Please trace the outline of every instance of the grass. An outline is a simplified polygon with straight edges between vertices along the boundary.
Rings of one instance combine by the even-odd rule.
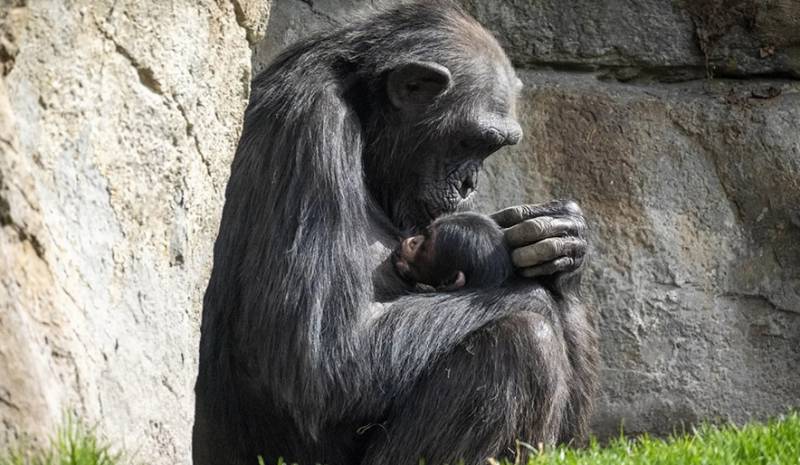
[[[676,435],[665,440],[644,436],[633,439],[621,437],[603,446],[594,441],[585,449],[572,449],[565,447],[536,452],[526,465],[746,465],[800,465],[800,413],[791,413],[781,418],[759,424],[750,424],[743,427],[728,426],[722,427],[702,426],[689,433]],[[0,465],[120,465],[127,460],[119,453],[113,451],[110,445],[98,439],[94,430],[79,422],[69,420],[45,449],[19,446],[0,453]],[[493,465],[501,464],[512,465],[504,462],[490,461]]]
[[[0,465],[121,465],[123,457],[121,453],[113,451],[110,445],[98,439],[94,429],[87,427],[84,423],[68,418],[64,425],[45,448],[35,447],[22,443],[4,452],[0,452]]]
[[[716,427],[707,425],[699,427],[690,433],[675,435],[665,440],[657,439],[645,435],[635,439],[619,438],[601,447],[595,440],[586,449],[572,449],[564,447],[538,453],[531,457],[527,465],[681,465],[685,464],[710,465],[800,465],[800,413],[791,413],[781,418],[761,424],[750,424],[743,427],[728,426]]]

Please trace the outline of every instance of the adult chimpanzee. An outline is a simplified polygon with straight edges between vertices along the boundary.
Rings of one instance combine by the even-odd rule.
[[[584,435],[595,381],[596,341],[590,314],[576,299],[576,287],[586,244],[582,238],[584,223],[580,210],[570,201],[509,208],[492,216],[504,228],[520,276],[500,288],[408,295],[384,301],[376,298],[373,273],[389,257],[402,230],[421,230],[439,215],[461,209],[475,187],[482,160],[502,146],[517,143],[522,133],[514,118],[514,103],[520,84],[506,56],[491,35],[451,4],[431,0],[398,7],[290,47],[256,78],[229,180],[211,276],[204,301],[193,445],[194,465],[253,464],[258,454],[273,464],[279,456],[305,464],[410,464],[423,457],[430,463],[482,463],[486,457],[507,454],[515,440],[550,443]]]
[[[450,291],[465,288],[484,288],[502,285],[514,272],[504,232],[495,221],[485,215],[472,212],[462,212],[440,216],[419,234],[404,239],[393,252],[392,262],[396,272],[411,289],[423,291]]]

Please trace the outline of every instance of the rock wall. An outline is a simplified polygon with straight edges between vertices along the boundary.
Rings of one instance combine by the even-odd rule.
[[[599,81],[592,75],[530,70],[522,73],[528,87],[522,109],[526,139],[519,147],[490,160],[484,184],[487,209],[538,199],[565,197],[578,199],[591,217],[595,248],[584,288],[586,297],[600,312],[603,369],[601,373],[602,391],[593,429],[601,436],[618,434],[621,422],[628,432],[670,433],[678,425],[704,419],[745,420],[779,414],[800,405],[800,173],[800,89],[795,83],[698,82],[661,86],[637,86]],[[782,94],[769,100],[752,98],[766,87]]]
[[[800,404],[800,80],[800,4],[794,0],[574,1],[568,9],[555,0],[463,1],[506,45],[526,85],[521,111],[526,135],[522,145],[490,158],[481,185],[483,209],[566,196],[580,200],[592,220],[595,249],[585,284],[586,298],[600,310],[603,341],[602,391],[594,431],[601,436],[616,434],[622,421],[627,431],[670,432],[675,425],[705,418],[742,421],[777,414]],[[48,437],[68,409],[90,420],[147,464],[188,463],[199,318],[228,171],[247,98],[251,68],[259,69],[285,45],[315,30],[344,21],[367,0],[276,0],[271,10],[264,0],[174,0],[168,3],[127,0],[0,0],[0,446],[27,432],[35,439]]]
[[[485,206],[490,209],[513,203],[553,197],[575,197],[586,209],[593,221],[595,252],[585,284],[586,298],[599,308],[603,366],[601,395],[593,430],[602,437],[617,434],[622,423],[627,432],[669,433],[681,425],[704,419],[730,419],[738,422],[775,415],[800,406],[800,89],[800,3],[793,0],[577,1],[568,10],[558,1],[512,2],[468,2],[467,7],[503,41],[527,84],[521,112],[527,136],[521,145],[489,161]]]
[[[503,42],[526,85],[520,110],[525,136],[521,145],[489,158],[480,188],[482,208],[489,212],[511,204],[567,197],[577,199],[590,215],[595,250],[584,284],[585,298],[599,309],[602,344],[602,387],[593,431],[602,437],[618,434],[621,423],[627,432],[671,433],[676,427],[703,419],[744,421],[776,415],[800,406],[800,80],[800,3],[795,0],[700,0],[691,2],[654,0],[577,0],[567,7],[559,0],[463,0],[464,5]],[[275,0],[265,39],[255,46],[253,69],[259,70],[285,45],[314,31],[346,21],[358,7],[374,3],[355,0]]]
[[[0,1],[0,58],[3,76],[0,90],[0,447],[27,432],[37,441],[51,436],[68,410],[86,419],[144,463],[165,464],[189,463],[200,310],[229,169],[249,91],[251,43],[262,36],[270,4],[263,1],[174,0],[169,2],[142,2],[134,0],[16,1]]]

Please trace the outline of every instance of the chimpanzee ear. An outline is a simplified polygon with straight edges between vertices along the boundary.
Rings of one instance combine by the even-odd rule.
[[[462,271],[458,271],[453,281],[438,287],[437,290],[442,291],[452,291],[457,290],[465,286],[465,275]]]
[[[431,104],[439,97],[448,91],[452,82],[450,71],[444,66],[431,62],[410,62],[401,65],[390,71],[387,80],[387,92],[390,100],[395,107],[402,109],[417,109]]]

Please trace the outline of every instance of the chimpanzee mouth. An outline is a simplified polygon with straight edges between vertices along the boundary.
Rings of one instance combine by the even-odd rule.
[[[477,190],[478,177],[478,173],[480,169],[480,164],[474,164],[469,166],[467,171],[461,175],[455,186],[455,189],[461,199],[464,200],[468,199]]]
[[[444,195],[434,200],[433,202],[421,200],[422,209],[430,222],[445,214],[456,212],[464,203],[470,201],[477,188],[479,170],[481,169],[481,163],[466,163],[461,165],[450,173],[441,191]]]

